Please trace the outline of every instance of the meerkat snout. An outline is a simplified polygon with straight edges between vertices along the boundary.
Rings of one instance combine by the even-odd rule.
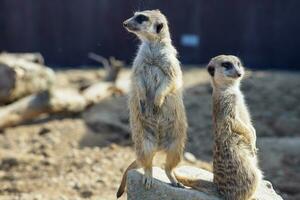
[[[128,31],[136,33],[139,31],[146,30],[147,26],[146,22],[149,22],[149,17],[144,14],[136,13],[135,12],[134,16],[128,19],[123,22],[123,25]]]
[[[124,21],[123,23],[123,27],[125,27],[125,29],[128,25],[128,22]]]
[[[224,72],[226,76],[233,78],[238,78],[242,76],[243,72],[243,70],[238,63],[240,63],[240,61],[238,60],[231,60],[233,61],[229,61],[221,62],[221,66],[226,70]]]
[[[125,28],[130,32],[137,32],[139,29],[137,25],[136,25],[132,19],[129,19],[123,22],[123,27]]]

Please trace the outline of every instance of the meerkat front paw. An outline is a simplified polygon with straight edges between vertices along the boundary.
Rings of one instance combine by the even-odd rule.
[[[251,155],[253,156],[257,155],[258,149],[254,146],[249,147],[251,148],[250,152],[251,150]]]
[[[154,104],[155,106],[159,108],[163,105],[165,98],[165,97],[161,95],[157,95],[156,97],[155,95]]]
[[[254,147],[253,149],[253,153],[256,155],[258,152],[258,148]]]
[[[159,95],[155,97],[154,102],[153,110],[153,114],[157,114],[159,111],[164,102],[165,99],[166,98],[160,95]]]

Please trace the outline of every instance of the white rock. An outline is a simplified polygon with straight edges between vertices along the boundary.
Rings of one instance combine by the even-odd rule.
[[[194,163],[198,160],[196,158],[192,153],[188,152],[185,152],[184,155],[184,159],[189,162]]]
[[[154,167],[153,169],[154,183],[152,188],[148,190],[145,189],[142,184],[142,178],[143,174],[141,169],[137,170],[133,170],[129,171],[128,175],[127,188],[127,194],[128,200],[185,200],[221,200],[218,196],[218,194],[214,195],[208,195],[208,194],[191,189],[187,189],[178,188],[171,186],[169,181],[164,171],[160,168]],[[189,177],[196,177],[200,179],[212,181],[213,174],[207,171],[193,167],[184,166],[177,169],[176,172],[181,175]],[[272,187],[271,183],[267,181],[263,181],[256,195],[258,200],[283,200],[280,196],[276,194]]]

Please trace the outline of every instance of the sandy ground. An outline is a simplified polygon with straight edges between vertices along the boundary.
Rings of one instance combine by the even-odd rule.
[[[134,154],[128,130],[128,113],[125,96],[118,96],[105,101],[90,108],[81,114],[69,116],[43,116],[38,119],[19,126],[5,129],[0,134],[0,200],[31,200],[100,199],[106,200],[115,199],[115,193],[124,170],[134,158]],[[259,140],[270,138],[278,140],[282,138],[292,138],[299,139],[300,131],[300,76],[300,72],[266,71],[248,72],[242,87],[252,114]],[[189,68],[184,71],[185,91],[184,99],[189,121],[189,134],[186,151],[193,153],[198,160],[193,160],[188,157],[181,164],[186,165],[191,165],[209,169],[212,155],[211,114],[211,89],[206,71],[198,68]],[[275,189],[281,193],[285,199],[292,200],[300,199],[300,157],[286,154],[285,159],[279,161],[282,170],[270,167],[270,163],[266,164],[261,163],[267,179],[272,181]],[[57,87],[74,87],[81,88],[96,82],[103,76],[103,71],[86,70],[66,70],[58,71]],[[115,127],[110,124],[108,119],[118,120],[122,126]],[[160,166],[163,162],[163,157],[159,156],[154,162]],[[288,145],[282,149],[288,149]]]

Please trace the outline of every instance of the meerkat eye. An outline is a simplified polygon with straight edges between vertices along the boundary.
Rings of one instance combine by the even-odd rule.
[[[150,18],[144,15],[140,15],[142,14],[138,15],[135,17],[136,22],[140,24],[141,24],[145,21],[148,21],[149,19]]]
[[[209,65],[207,68],[208,73],[213,77],[215,72],[215,68],[216,67]]]
[[[156,25],[156,32],[157,34],[160,33],[163,27],[163,23],[160,23]]]
[[[233,68],[233,64],[230,62],[224,62],[220,65],[223,67],[228,70]]]

